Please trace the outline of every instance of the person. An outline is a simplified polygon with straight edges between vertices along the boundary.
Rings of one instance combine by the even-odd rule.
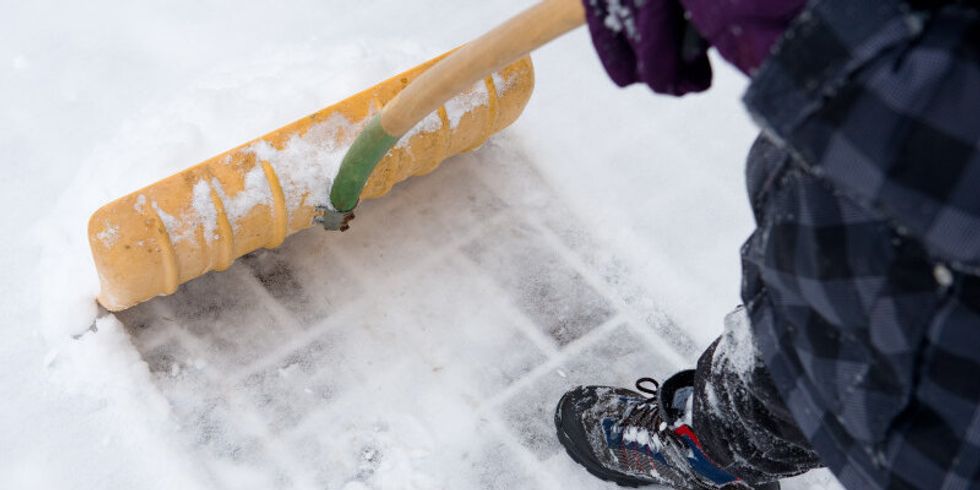
[[[707,89],[711,83],[710,47],[752,78],[743,101],[762,131],[747,157],[747,188],[757,227],[741,249],[743,306],[726,319],[724,333],[700,356],[695,369],[674,374],[659,385],[650,378],[639,379],[635,390],[600,386],[576,387],[561,398],[555,414],[557,436],[570,456],[597,477],[628,486],[660,484],[678,488],[778,488],[778,480],[826,465],[846,488],[980,488],[980,309],[980,11],[976,2],[885,0],[584,0],[592,41],[607,72],[619,86],[643,82],[657,92],[676,96]]]

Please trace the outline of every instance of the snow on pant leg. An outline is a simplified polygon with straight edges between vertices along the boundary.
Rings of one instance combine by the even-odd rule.
[[[821,465],[817,456],[799,429],[780,397],[766,368],[759,358],[753,339],[749,321],[744,309],[740,308],[727,316],[725,333],[703,353],[698,362],[694,380],[693,419],[694,428],[707,454],[722,468],[752,483],[771,481],[801,473]]]

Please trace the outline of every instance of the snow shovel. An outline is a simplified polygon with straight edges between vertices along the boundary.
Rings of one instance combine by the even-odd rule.
[[[545,0],[472,42],[315,113],[105,205],[91,216],[88,227],[89,240],[102,288],[97,301],[109,311],[120,311],[159,295],[172,294],[181,284],[213,270],[227,270],[235,259],[260,248],[276,248],[289,235],[318,223],[331,230],[346,230],[358,201],[385,195],[397,182],[433,171],[446,158],[479,147],[493,134],[510,125],[522,113],[534,86],[533,68],[527,53],[584,23],[582,0]]]

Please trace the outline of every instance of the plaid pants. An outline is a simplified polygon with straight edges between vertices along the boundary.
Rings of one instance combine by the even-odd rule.
[[[825,464],[848,488],[975,488],[980,486],[980,258],[980,12],[954,1],[932,10],[914,10],[898,0],[823,0],[813,1],[751,84],[745,102],[765,131],[751,150],[747,172],[750,197],[758,227],[742,249],[744,319],[731,318],[725,334],[700,359],[695,377],[694,425],[710,457],[747,481],[772,480]]]

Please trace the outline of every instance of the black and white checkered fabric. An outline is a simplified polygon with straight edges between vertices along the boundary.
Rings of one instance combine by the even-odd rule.
[[[819,0],[810,5],[755,77],[744,100],[764,131],[749,157],[749,189],[759,227],[743,248],[745,275],[743,291],[759,350],[786,405],[821,458],[848,488],[977,488],[980,484],[980,112],[980,10],[955,2],[930,11],[913,10],[898,0]]]

